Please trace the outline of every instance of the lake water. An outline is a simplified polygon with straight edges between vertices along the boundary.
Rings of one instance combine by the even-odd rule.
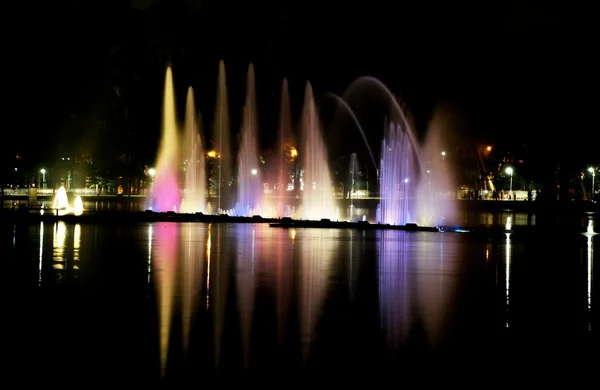
[[[47,223],[9,224],[0,222],[0,274],[2,278],[3,371],[26,383],[86,386],[95,385],[156,385],[221,387],[239,381],[273,387],[289,387],[318,383],[326,377],[336,384],[384,380],[455,383],[488,384],[525,373],[532,383],[553,383],[559,375],[586,382],[597,351],[594,281],[594,249],[600,245],[600,235],[532,229],[511,233],[479,233],[376,231],[271,228],[266,224],[141,223],[127,225]],[[505,218],[494,214],[492,220],[502,224]]]

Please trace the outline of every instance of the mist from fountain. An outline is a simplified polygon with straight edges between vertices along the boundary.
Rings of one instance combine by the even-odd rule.
[[[300,129],[303,147],[300,152],[303,169],[303,187],[302,204],[300,214],[303,220],[337,219],[337,207],[333,191],[326,146],[323,140],[320,122],[310,82],[307,82],[305,90]]]
[[[453,206],[455,182],[454,172],[445,156],[441,154],[451,136],[452,126],[447,119],[447,113],[442,106],[438,106],[435,111],[427,129],[426,135],[420,153],[425,169],[421,177],[417,188],[416,217],[416,223],[420,225],[433,226],[443,225],[446,220],[454,220],[457,208]]]
[[[258,126],[254,69],[251,63],[248,69],[246,93],[246,97],[243,112],[240,147],[239,146],[237,169],[237,198],[234,210],[234,215],[241,216],[251,216],[255,214],[260,214],[260,209],[263,201],[262,178],[258,156]]]
[[[180,202],[179,163],[179,142],[172,71],[170,66],[167,68],[164,87],[162,131],[155,171],[156,171],[152,187],[152,191],[150,208],[154,211],[162,212],[169,211],[179,211]]]
[[[184,159],[185,176],[183,190],[183,197],[180,212],[187,213],[206,212],[206,179],[204,151],[202,141],[200,134],[200,125],[201,121],[197,117],[193,90],[191,86],[188,90],[185,115],[183,143],[181,148]]]
[[[213,140],[215,151],[213,168],[214,172],[215,188],[217,199],[217,213],[222,213],[224,207],[229,201],[227,194],[231,192],[229,187],[231,184],[230,180],[232,163],[230,139],[230,130],[228,94],[227,90],[225,66],[223,61],[220,61],[219,65],[217,87],[217,94],[215,108],[215,113],[213,123]]]

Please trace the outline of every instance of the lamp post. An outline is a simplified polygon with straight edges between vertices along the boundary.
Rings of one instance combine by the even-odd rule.
[[[592,182],[591,195],[591,199],[592,203],[594,201],[595,187],[595,168],[593,167],[589,167],[588,170],[588,172],[590,172],[592,176]]]
[[[42,188],[45,189],[46,187],[46,179],[45,177],[46,171],[43,167],[40,171],[40,172],[42,175]]]
[[[505,171],[509,176],[510,174],[510,181],[509,194],[511,200],[512,198],[512,188],[513,172],[513,168],[511,167],[507,167]]]

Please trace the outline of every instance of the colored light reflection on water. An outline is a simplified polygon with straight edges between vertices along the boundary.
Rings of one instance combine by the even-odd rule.
[[[154,223],[126,226],[60,223],[5,226],[7,240],[2,241],[3,259],[19,259],[5,262],[11,274],[3,286],[19,280],[20,296],[37,296],[41,304],[23,308],[35,312],[38,331],[27,336],[33,340],[27,352],[45,357],[27,366],[53,373],[68,360],[73,371],[60,379],[64,384],[79,378],[102,377],[104,357],[109,350],[123,351],[112,359],[113,370],[133,381],[152,383],[188,378],[224,380],[222,374],[288,372],[290,380],[316,372],[345,379],[377,370],[409,374],[426,363],[433,371],[443,365],[481,367],[510,350],[517,361],[521,351],[540,359],[559,358],[566,348],[583,351],[589,344],[584,336],[594,329],[593,250],[599,235],[561,235],[562,247],[541,245],[560,237],[538,237],[512,232],[488,238],[479,234],[311,229],[275,229],[263,224]],[[531,349],[527,343],[552,339],[555,349]],[[576,353],[569,355],[569,363],[585,364],[585,358]],[[560,282],[565,294],[555,295],[555,282]],[[20,340],[25,328],[11,335]],[[556,318],[556,310],[570,314]],[[581,255],[580,264],[571,260]],[[38,283],[21,283],[30,278]]]

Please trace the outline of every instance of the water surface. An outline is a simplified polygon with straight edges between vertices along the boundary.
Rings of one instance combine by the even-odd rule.
[[[48,384],[130,384],[134,385],[208,383],[215,387],[235,381],[254,379],[257,384],[296,385],[323,377],[352,384],[356,379],[382,380],[386,379],[432,381],[495,380],[525,371],[532,378],[554,369],[583,380],[591,363],[587,353],[596,349],[593,279],[594,248],[599,246],[599,235],[534,233],[488,234],[271,228],[265,224],[144,223],[127,225],[55,223],[0,225],[0,273],[2,280],[3,355],[8,372],[30,381]]]

